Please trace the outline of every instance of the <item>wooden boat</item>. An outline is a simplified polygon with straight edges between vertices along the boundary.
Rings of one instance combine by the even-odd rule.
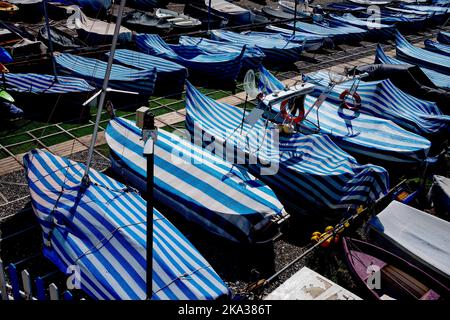
[[[19,7],[11,3],[3,1],[0,1],[0,17],[1,19],[5,19],[10,18],[16,15],[16,14],[19,10]]]
[[[355,278],[368,292],[373,298],[384,300],[388,299],[409,300],[441,300],[450,298],[450,289],[445,286],[430,275],[414,265],[390,252],[370,243],[354,239],[343,237],[343,243],[346,261],[351,272]]]
[[[155,15],[158,19],[163,19],[172,24],[174,28],[191,29],[196,28],[201,26],[201,21],[197,19],[184,14],[178,13],[174,11],[166,9],[161,9],[161,8],[156,10]]]

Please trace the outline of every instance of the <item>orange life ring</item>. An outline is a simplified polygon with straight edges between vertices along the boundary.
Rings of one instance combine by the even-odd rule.
[[[342,105],[346,108],[355,111],[360,109],[361,105],[361,99],[360,95],[356,92],[352,93],[347,89],[340,94],[339,98],[342,102]],[[346,97],[350,95],[352,97],[355,102],[355,106],[352,106],[345,101]]]
[[[280,109],[280,113],[282,118],[291,123],[293,123],[292,122],[296,124],[300,123],[303,119],[305,115],[304,105],[302,103],[301,109],[299,115],[294,117],[290,115],[286,107],[289,101],[290,100],[284,100],[281,104]]]

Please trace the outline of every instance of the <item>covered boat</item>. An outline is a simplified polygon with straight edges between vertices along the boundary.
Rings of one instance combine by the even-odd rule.
[[[50,26],[50,33],[53,49],[58,50],[70,50],[79,49],[85,46],[81,41],[58,29]],[[38,38],[40,40],[48,46],[48,32],[46,26],[39,29]]]
[[[450,75],[450,57],[442,55],[437,53],[431,52],[421,48],[416,47],[411,44],[397,31],[396,38],[396,53],[397,57],[404,61],[434,70],[438,72],[443,74]]]
[[[92,298],[102,300],[146,300],[146,203],[137,192],[101,173],[91,169],[89,175],[89,184],[84,186],[82,180],[84,165],[54,155],[45,151],[33,150],[24,156],[25,168],[33,209],[41,226],[44,245],[44,255],[66,274],[70,265],[79,268],[81,288]],[[153,210],[153,254],[152,299],[174,300],[201,299],[214,299],[228,295],[228,288],[209,264],[183,235],[159,212],[159,211]]]
[[[294,15],[290,13],[284,11],[280,9],[274,8],[267,6],[266,6],[261,9],[262,13],[271,19],[276,20],[281,20],[294,19]]]
[[[440,31],[437,36],[437,40],[439,43],[446,44],[450,44],[450,32],[448,32]]]
[[[358,164],[355,159],[341,149],[326,135],[305,135],[298,133],[287,136],[280,134],[276,126],[260,118],[253,126],[241,120],[245,117],[243,109],[216,101],[202,94],[188,83],[186,94],[186,125],[191,133],[203,133],[203,139],[195,139],[197,143],[214,140],[217,146],[224,146],[228,150],[236,150],[237,161],[246,165],[252,173],[259,177],[275,191],[282,202],[289,207],[296,208],[293,212],[307,214],[313,212],[317,216],[324,215],[339,220],[347,210],[369,203],[383,196],[388,191],[388,172],[379,166]],[[225,157],[220,150],[216,148],[214,153]]]
[[[291,14],[295,14],[295,1],[287,1],[281,0],[277,2],[282,9],[282,10],[286,12]],[[310,18],[312,15],[312,11],[313,10],[308,7],[302,6],[297,6],[297,17]],[[308,9],[310,10],[308,12],[307,8]]]
[[[437,87],[442,88],[448,90],[450,89],[450,76],[438,72],[434,70],[429,69],[425,67],[421,67],[421,69],[426,75]],[[409,64],[408,62],[404,61],[388,56],[384,51],[380,45],[378,45],[376,50],[375,59],[375,63],[390,64],[398,65],[405,64]]]
[[[297,43],[302,46],[304,51],[316,51],[323,47],[322,46],[327,38],[325,37],[297,32],[294,36],[292,32],[288,33],[282,32],[267,32],[249,31],[243,32],[243,33],[250,36],[259,37],[264,37],[270,40],[275,38],[276,39],[281,39],[285,41],[293,43]]]
[[[115,64],[113,64],[109,84],[110,88],[120,90],[135,92],[147,97],[153,94],[156,80],[156,69],[139,70]],[[82,57],[66,53],[62,53],[55,57],[56,64],[59,71],[67,75],[70,75],[82,78],[92,85],[101,88],[105,75],[107,63],[97,59]]]
[[[425,48],[426,50],[435,52],[441,54],[441,55],[450,56],[450,45],[441,44],[441,43],[433,41],[429,39],[426,39],[424,42]]]
[[[358,42],[362,40],[367,31],[359,28],[353,27],[334,27],[316,24],[317,23],[309,23],[298,21],[288,23],[287,26],[292,29],[296,28],[295,29],[302,32],[318,35],[330,37],[335,43],[343,43],[349,41]]]
[[[187,1],[184,7],[184,14],[189,15],[195,17],[201,21],[204,28],[209,27],[214,29],[217,28],[223,28],[227,26],[229,21],[225,17],[217,15],[214,12],[208,11],[208,9],[201,5],[195,5],[188,1]]]
[[[316,132],[328,135],[343,149],[353,154],[370,158],[391,166],[401,163],[418,165],[427,159],[431,143],[426,139],[402,128],[390,120],[383,119],[362,113],[358,110],[354,111],[335,104],[331,102],[326,101],[318,108],[313,109],[300,124],[299,130],[303,132]],[[262,68],[259,79],[260,85],[264,93],[269,94],[277,90],[284,90],[286,86],[266,70]],[[275,105],[270,112],[270,116],[279,123],[284,121],[280,114],[280,105]],[[316,101],[317,97],[306,95],[304,108],[308,111]]]
[[[388,79],[379,81],[363,82],[359,83],[356,92],[362,100],[359,109],[360,112],[377,117],[390,120],[411,132],[414,132],[420,135],[429,137],[441,133],[448,134],[450,126],[450,117],[443,114],[436,104],[437,103],[419,99],[404,92],[399,89]],[[322,92],[326,91],[330,84],[330,75],[323,71],[312,74],[309,74],[305,77],[307,81],[316,85],[313,94],[319,96]],[[332,90],[327,96],[328,101],[331,101],[337,105],[341,104],[340,96],[343,91],[350,90],[355,81],[349,80],[349,81],[335,85]],[[354,106],[354,101],[345,101],[348,103]]]
[[[56,0],[58,1],[53,1],[69,6],[75,5],[80,7],[83,11],[91,15],[91,16],[96,17],[100,15],[106,15],[112,4],[112,0]]]
[[[265,54],[264,63],[269,64],[277,64],[282,63],[289,64],[294,63],[299,60],[304,47],[301,44],[285,40],[281,38],[274,38],[270,39],[266,36],[261,36],[257,34],[242,34],[224,30],[211,30],[211,37],[216,40],[228,43],[238,44],[242,46],[254,47],[260,49]]]
[[[344,25],[349,25],[364,29],[368,31],[368,37],[375,40],[390,39],[394,38],[396,29],[394,25],[390,25],[379,23],[356,17],[350,13],[346,13],[341,16],[334,14],[330,14],[331,19]]]
[[[13,95],[18,105],[24,108],[29,115],[34,115],[48,119],[48,115],[45,111],[50,111],[59,115],[80,117],[81,105],[95,89],[85,81],[79,78],[73,77],[58,76],[56,80],[54,75],[39,74],[31,73],[6,73],[4,76],[4,85],[6,90]]]
[[[443,218],[448,221],[450,220],[450,178],[438,175],[433,175],[433,182],[428,194],[428,198],[431,202],[433,206],[435,213]]]
[[[220,83],[225,81],[228,82],[235,81],[241,69],[243,57],[246,49],[244,47],[240,53],[236,52],[213,54],[209,54],[196,47],[181,45],[168,45],[159,35],[145,34],[138,34],[135,38],[136,46],[142,52],[170,60],[175,62],[188,68],[191,77],[196,77],[200,80],[208,79],[211,82],[215,82]]]
[[[397,201],[393,201],[380,213],[369,221],[369,237],[384,247],[412,262],[448,287],[450,284],[450,248],[448,244],[450,241],[450,222],[441,219],[428,213],[419,210]]]
[[[348,0],[349,2],[360,5],[371,6],[381,6],[390,4],[393,1],[391,0]]]
[[[163,130],[159,130],[155,146],[154,195],[156,201],[202,227],[207,231],[234,242],[247,243],[267,242],[280,235],[280,225],[288,216],[272,190],[263,183],[255,178],[244,169],[227,162],[212,153],[178,136]],[[133,186],[142,191],[146,190],[146,160],[143,154],[143,147],[142,132],[133,122],[120,118],[114,118],[110,122],[106,131],[106,139],[111,151],[112,168],[118,174],[126,178]]]
[[[360,286],[365,289],[371,297],[380,300],[447,300],[450,296],[450,289],[435,279],[429,274],[413,264],[405,260],[390,252],[370,243],[345,237],[343,239],[344,252],[347,264],[353,276]],[[370,279],[374,274],[381,281],[374,286],[375,282]]]
[[[67,27],[70,29],[75,29],[81,41],[90,45],[98,45],[111,44],[115,27],[115,23],[110,23],[100,20],[89,18],[78,8],[74,6],[74,12],[67,20]],[[121,25],[119,35],[119,43],[128,43],[132,41],[132,31],[122,26]]]
[[[238,53],[242,52],[244,46],[240,44],[228,43],[221,41],[212,40],[205,38],[186,36],[181,36],[179,39],[179,44],[186,46],[194,46],[207,53],[213,54],[230,53]],[[249,69],[258,69],[261,65],[265,55],[259,48],[246,46],[244,54],[242,60],[242,66],[241,73]]]
[[[183,31],[187,31],[200,28],[203,23],[199,20],[181,13],[176,12],[171,10],[159,8],[155,11],[155,16],[160,19],[164,19],[165,21],[170,22],[173,26],[173,28],[183,29]]]
[[[156,74],[155,93],[163,95],[167,95],[177,93],[182,93],[184,89],[184,85],[187,75],[187,69],[184,67],[174,62],[161,58],[139,52],[126,49],[120,49],[115,51],[114,62],[141,70],[149,70],[156,69]]]
[[[165,21],[167,20],[157,18],[144,12],[138,11],[133,11],[124,16],[122,20],[122,24],[128,28],[137,32],[150,33],[169,33],[172,29],[172,23]]]
[[[245,25],[253,23],[254,15],[251,11],[243,8],[237,5],[224,0],[204,0],[205,6],[209,8],[209,4],[211,1],[211,11],[220,16],[226,17],[231,25]]]

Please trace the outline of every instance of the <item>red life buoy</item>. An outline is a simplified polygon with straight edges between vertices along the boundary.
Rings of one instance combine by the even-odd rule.
[[[282,118],[291,123],[295,123],[296,124],[300,123],[303,119],[305,115],[304,105],[302,103],[300,110],[299,115],[294,117],[290,115],[286,107],[289,101],[290,100],[284,100],[281,104],[280,109],[280,113]]]
[[[340,94],[339,98],[342,102],[342,105],[346,108],[355,111],[360,109],[361,105],[361,99],[360,95],[356,92],[352,93],[347,89]],[[345,100],[349,95],[352,97],[356,105],[352,106],[345,101],[347,100]]]

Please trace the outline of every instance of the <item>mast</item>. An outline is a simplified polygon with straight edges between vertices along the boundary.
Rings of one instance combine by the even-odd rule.
[[[293,34],[295,37],[296,29],[296,23],[297,17],[298,1],[300,0],[295,0],[294,18],[294,23]]]
[[[211,4],[212,0],[209,0],[208,11],[208,35],[210,34],[210,30],[211,18]]]
[[[43,2],[43,6],[45,19],[45,23],[47,31],[48,41],[48,47],[50,51],[50,53],[52,64],[53,72],[56,82],[59,82],[57,73],[56,68],[56,64],[54,56],[53,46],[52,44],[50,27],[47,9],[47,1],[49,0],[44,0]]]
[[[121,0],[118,12],[118,14],[111,46],[111,51],[109,56],[106,70],[98,105],[98,107],[94,129],[86,163],[86,168],[82,180],[85,186],[89,184],[89,172],[91,164],[95,146],[98,134],[99,124],[101,119],[101,115],[105,100],[108,89],[109,80],[112,68],[113,61],[118,39],[124,9],[126,0]]]

